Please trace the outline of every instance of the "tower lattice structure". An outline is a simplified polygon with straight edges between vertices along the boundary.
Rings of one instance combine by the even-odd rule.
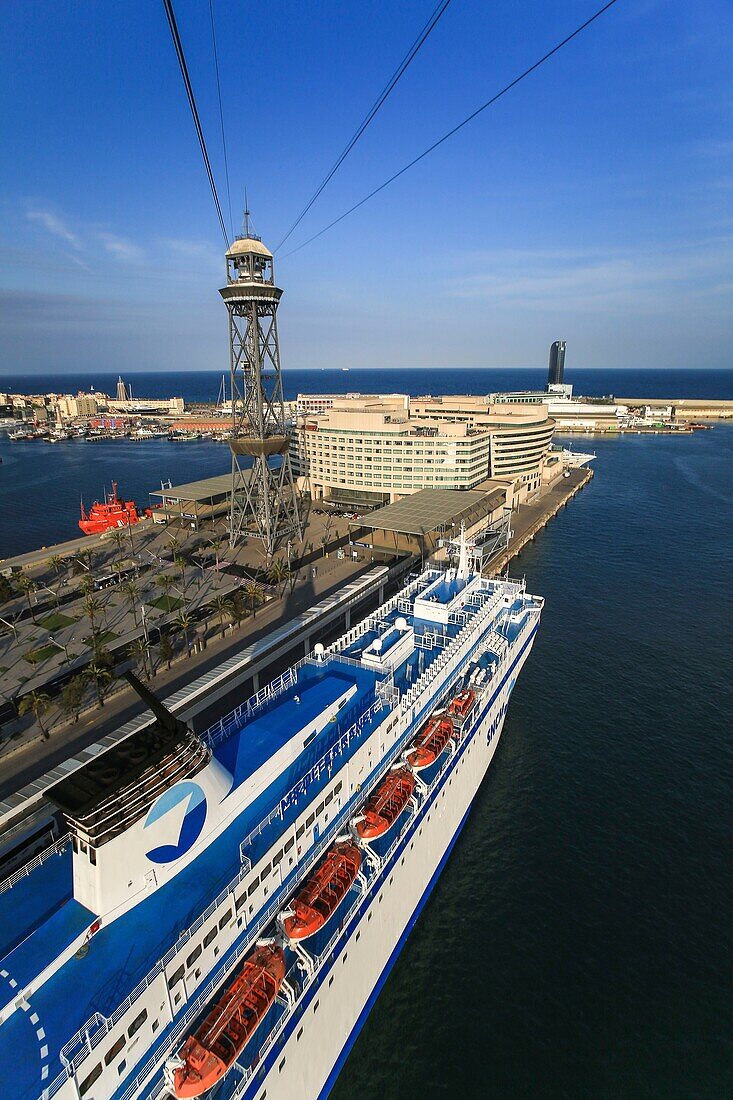
[[[283,291],[275,285],[272,252],[249,230],[249,219],[246,215],[244,235],[235,240],[227,253],[227,285],[220,290],[229,314],[231,386],[233,425],[230,440],[232,475],[229,527],[230,544],[234,545],[245,535],[262,539],[268,559],[283,540],[301,539],[302,533],[297,494],[289,453],[289,437],[285,416],[277,325],[277,309]]]

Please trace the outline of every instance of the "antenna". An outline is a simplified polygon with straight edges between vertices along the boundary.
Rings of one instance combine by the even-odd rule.
[[[245,236],[249,238],[250,236],[250,226],[249,222],[250,216],[250,212],[248,202],[247,190],[245,186],[244,197],[244,202],[245,206],[244,213],[244,222]]]

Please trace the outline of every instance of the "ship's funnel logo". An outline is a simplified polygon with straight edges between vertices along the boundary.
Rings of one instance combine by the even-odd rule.
[[[178,820],[177,842],[156,846],[146,853],[148,859],[155,863],[167,863],[175,861],[188,852],[200,835],[204,825],[207,807],[205,793],[197,783],[190,781],[182,781],[163,793],[151,807],[144,825],[145,830],[169,816],[171,827]],[[179,813],[173,812],[178,808]]]

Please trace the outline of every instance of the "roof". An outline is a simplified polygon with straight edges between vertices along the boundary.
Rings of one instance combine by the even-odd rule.
[[[272,260],[272,254],[260,240],[250,237],[242,237],[236,239],[225,254],[229,258],[250,253],[254,253]]]
[[[192,482],[149,492],[151,497],[158,497],[167,499],[176,498],[189,501],[205,501],[214,496],[230,492],[232,483],[231,473],[227,473]]]
[[[469,490],[453,490],[426,488],[406,497],[399,501],[374,511],[359,521],[361,525],[372,529],[394,531],[404,534],[423,535],[434,531],[441,527],[458,526],[462,520],[475,522],[499,505],[505,498],[505,491],[498,488],[488,492]]]

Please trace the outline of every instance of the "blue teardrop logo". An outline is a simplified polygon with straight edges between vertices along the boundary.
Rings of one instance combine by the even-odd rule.
[[[188,801],[179,829],[176,842],[157,846],[146,853],[148,860],[160,864],[173,862],[188,852],[201,834],[205,822],[207,807],[205,794],[200,785],[192,781],[182,781],[163,793],[152,806],[146,819],[144,827],[146,829],[168,815],[185,801]]]

